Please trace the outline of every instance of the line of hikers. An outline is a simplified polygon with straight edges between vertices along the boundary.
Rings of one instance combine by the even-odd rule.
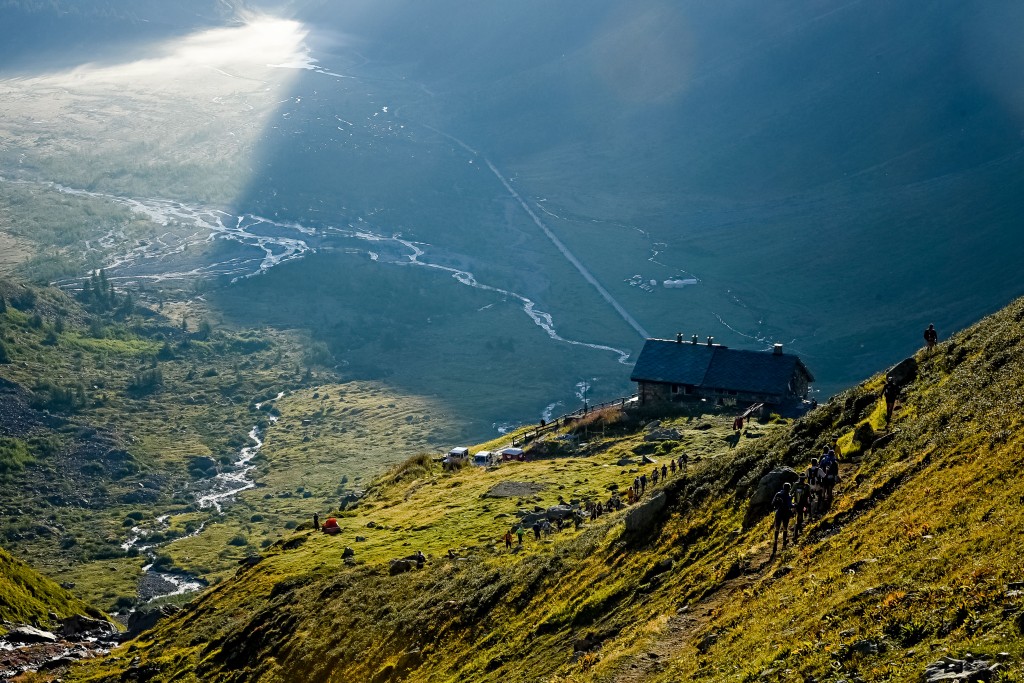
[[[812,458],[805,472],[801,472],[795,485],[787,481],[772,499],[772,507],[775,514],[772,556],[776,556],[780,529],[782,533],[784,550],[788,543],[788,532],[790,520],[796,517],[793,535],[794,543],[798,541],[805,519],[812,519],[822,515],[830,508],[834,500],[834,487],[841,481],[838,462],[839,452],[838,442],[825,447],[820,458]]]
[[[635,477],[632,487],[627,490],[627,502],[631,505],[638,501],[644,494],[649,483],[653,486],[658,484],[659,480],[667,481],[670,472],[673,476],[677,470],[683,472],[687,463],[687,456],[684,452],[676,459],[670,459],[667,465],[663,463],[660,468],[655,465],[649,478],[645,472]]]
[[[631,487],[627,489],[625,503],[618,492],[613,492],[607,503],[587,501],[582,509],[573,510],[572,521],[575,529],[578,530],[588,518],[594,522],[604,513],[624,509],[627,505],[633,505],[643,496],[649,483],[654,487],[659,481],[667,481],[670,473],[674,475],[677,471],[684,472],[688,459],[687,454],[683,453],[676,459],[670,459],[668,464],[655,465],[649,478],[646,473],[636,476]],[[530,527],[536,541],[553,534],[562,531],[565,527],[565,520],[560,518],[552,522],[547,519],[537,521]],[[513,539],[517,546],[522,546],[527,532],[523,525],[517,522],[506,531],[503,538],[506,549],[513,549]],[[565,505],[564,501],[560,496],[559,503]]]
[[[554,533],[561,532],[564,527],[564,523],[562,519],[556,519],[554,523],[546,519],[534,523],[531,528],[534,534],[535,540],[541,540],[541,538],[550,536]],[[527,533],[522,524],[517,523],[505,532],[504,537],[505,547],[510,550],[513,546],[513,534],[518,538],[517,546],[522,546],[524,537]],[[578,511],[574,515],[574,522],[577,529],[582,523],[582,519]],[[577,521],[576,517],[580,517]]]

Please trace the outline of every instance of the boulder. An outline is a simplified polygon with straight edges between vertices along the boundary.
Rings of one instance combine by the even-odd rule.
[[[5,637],[7,641],[13,643],[26,644],[55,643],[58,639],[56,635],[50,632],[39,629],[32,626],[24,625],[9,630]]]
[[[798,474],[790,467],[778,467],[761,477],[750,500],[750,506],[767,509],[770,505],[774,497],[786,482],[794,483],[799,479]]]
[[[547,519],[552,520],[564,519],[571,518],[574,511],[572,507],[568,505],[558,505],[547,508],[545,515],[546,514]]]
[[[392,560],[389,569],[389,574],[393,576],[411,571],[416,567],[416,562],[404,559],[399,559],[397,560]]]
[[[891,377],[893,382],[898,386],[902,387],[914,381],[917,376],[917,360],[913,357],[909,357],[897,364],[886,373],[886,377]]]
[[[744,526],[748,528],[764,514],[770,511],[771,502],[778,491],[782,489],[782,484],[788,482],[792,484],[798,480],[798,474],[790,467],[777,467],[767,474],[761,477],[750,499],[744,521]]]
[[[131,639],[152,628],[163,618],[176,614],[181,609],[177,607],[169,605],[165,605],[154,609],[141,609],[131,613],[127,623],[127,631],[125,635],[125,639]]]
[[[661,429],[651,431],[644,435],[644,441],[648,442],[669,441],[679,441],[682,436],[679,431],[673,428]]]
[[[968,655],[963,659],[958,659],[946,656],[926,667],[924,677],[926,683],[942,683],[956,681],[970,682],[994,680],[1000,668],[999,664],[992,664],[986,660],[976,659]]]
[[[342,559],[347,558],[354,557],[354,549],[350,547],[345,547],[342,554]]]
[[[116,627],[111,623],[105,620],[92,618],[82,615],[74,615],[63,620],[61,624],[60,635],[67,639],[81,639],[85,637],[93,637],[101,639],[105,637],[115,636],[118,632]]]
[[[625,515],[625,528],[628,533],[635,533],[647,529],[655,523],[661,510],[665,507],[667,500],[664,491],[659,491],[648,499],[633,507]]]

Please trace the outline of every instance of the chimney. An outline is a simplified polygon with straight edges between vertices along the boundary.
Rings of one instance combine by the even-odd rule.
[[[694,334],[692,337],[692,344],[694,345],[698,344],[699,339],[698,335]]]
[[[676,343],[682,343],[682,333],[677,333],[676,338]]]
[[[713,344],[713,336],[708,336],[707,339],[707,344],[708,346],[712,346]]]
[[[775,343],[773,346],[773,355],[783,355],[783,344],[779,343]]]

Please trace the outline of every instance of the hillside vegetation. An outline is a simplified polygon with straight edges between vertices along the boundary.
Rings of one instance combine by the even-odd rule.
[[[328,384],[331,373],[320,367],[301,338],[276,331],[238,328],[210,322],[200,300],[161,306],[146,293],[112,292],[97,273],[86,297],[0,277],[0,545],[105,611],[126,610],[160,592],[142,588],[145,566],[157,559],[161,568],[214,583],[232,571],[237,562],[289,533],[312,513],[338,504],[346,481],[362,488],[379,466],[445,437],[444,411],[429,401],[406,396],[397,410],[397,396],[372,383]],[[255,426],[267,443],[253,462],[252,486],[241,499],[225,498],[221,510],[199,502],[217,475],[232,473],[241,449],[256,445],[250,435]]]
[[[890,426],[878,396],[883,376],[875,376],[790,424],[750,425],[739,438],[727,429],[728,416],[678,417],[662,425],[679,430],[679,440],[645,443],[640,420],[615,411],[592,416],[584,427],[588,445],[575,455],[506,465],[494,470],[441,471],[429,458],[416,458],[382,476],[358,505],[339,512],[342,534],[330,537],[300,529],[182,611],[107,659],[72,671],[72,680],[223,681],[522,681],[837,680],[899,681],[920,679],[927,664],[944,656],[983,659],[998,666],[988,677],[1021,681],[1024,566],[1017,551],[1021,531],[1020,426],[1024,404],[1024,300],[941,343],[931,357],[921,353]],[[605,515],[581,528],[507,552],[499,540],[519,509],[554,504],[558,497],[604,499],[613,485],[629,486],[643,452],[659,459],[689,455],[685,477],[677,473],[645,496],[649,520],[627,534],[623,511]],[[768,520],[749,504],[760,477],[781,464],[800,468],[827,443],[837,439],[843,451],[842,480],[833,509],[810,525],[800,542],[771,557]],[[543,487],[513,498],[481,497],[499,482],[539,482]],[[420,550],[429,556],[425,568],[391,576],[387,561]],[[662,511],[649,502],[662,492],[668,505]],[[341,556],[346,545],[356,551],[347,565]]]
[[[79,600],[51,580],[46,578],[0,548],[0,622],[7,624],[22,624],[49,625],[57,620],[75,615],[87,615],[94,618],[106,618],[101,612]],[[0,636],[5,632],[4,626],[0,626]]]

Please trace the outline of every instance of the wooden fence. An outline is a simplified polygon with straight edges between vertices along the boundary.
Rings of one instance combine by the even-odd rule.
[[[624,408],[629,403],[637,399],[637,394],[620,398],[593,405],[588,405],[555,418],[550,421],[512,439],[511,446],[519,447],[528,443],[548,432],[559,428],[590,413],[614,406]]]

